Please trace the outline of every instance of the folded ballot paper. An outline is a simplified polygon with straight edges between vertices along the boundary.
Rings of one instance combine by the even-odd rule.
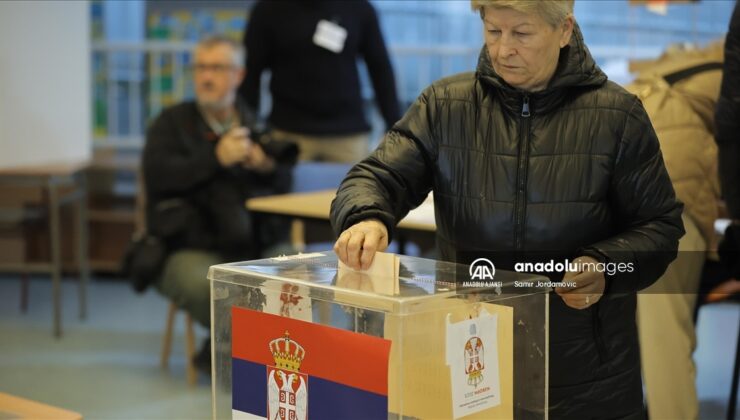
[[[400,259],[398,255],[390,253],[377,252],[374,257],[373,262],[367,270],[356,270],[339,261],[337,286],[352,289],[376,293],[386,295],[398,295],[400,291],[399,288],[399,277]]]

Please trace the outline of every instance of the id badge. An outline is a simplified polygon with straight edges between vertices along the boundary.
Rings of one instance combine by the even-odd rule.
[[[313,42],[318,46],[338,54],[342,52],[344,47],[347,36],[347,30],[335,23],[323,19],[318,22],[313,38]]]

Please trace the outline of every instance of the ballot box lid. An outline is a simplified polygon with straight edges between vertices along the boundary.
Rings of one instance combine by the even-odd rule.
[[[490,302],[503,301],[509,299],[523,299],[551,291],[546,277],[530,274],[500,270],[484,271],[483,275],[471,278],[470,266],[409,256],[399,256],[398,275],[368,275],[363,273],[338,269],[338,260],[333,251],[320,252],[217,265],[211,267],[208,276],[212,285],[212,293],[218,293],[220,283],[226,283],[233,287],[257,288],[285,292],[286,283],[291,285],[290,293],[341,304],[381,311],[400,315],[441,309],[448,300],[452,304],[460,298]]]

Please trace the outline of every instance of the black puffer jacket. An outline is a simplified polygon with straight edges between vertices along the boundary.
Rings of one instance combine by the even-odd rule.
[[[719,161],[722,192],[732,219],[740,219],[740,166],[738,162],[740,158],[740,99],[740,3],[737,3],[733,12],[725,42],[725,51],[722,86],[715,117],[716,133],[715,137],[719,147]]]
[[[336,233],[365,218],[380,218],[390,230],[433,189],[435,202],[439,259],[464,263],[475,254],[482,256],[496,251],[541,252],[539,256],[560,259],[587,254],[603,261],[633,261],[637,269],[632,273],[607,276],[607,293],[598,303],[583,311],[567,307],[559,296],[552,294],[550,308],[550,418],[577,419],[642,418],[642,395],[638,346],[635,321],[636,291],[656,281],[676,254],[678,240],[682,235],[681,204],[676,201],[653,128],[639,100],[612,82],[597,67],[576,29],[569,46],[562,49],[558,69],[546,90],[528,95],[507,85],[494,71],[484,47],[476,74],[466,73],[438,81],[426,89],[373,154],[355,166],[342,183],[330,210]]]

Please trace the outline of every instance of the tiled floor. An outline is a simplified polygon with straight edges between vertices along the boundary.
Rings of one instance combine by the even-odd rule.
[[[21,315],[19,308],[19,278],[12,276],[0,276],[0,391],[40,401],[79,412],[89,419],[203,419],[211,417],[210,381],[203,377],[196,387],[189,387],[185,380],[183,321],[180,316],[169,371],[160,370],[158,363],[167,307],[167,302],[152,291],[138,296],[124,283],[107,280],[93,281],[89,289],[90,301],[88,321],[77,320],[76,283],[64,281],[64,338],[56,341],[51,334],[50,286],[48,279],[41,277],[31,280],[29,311]],[[697,384],[700,398],[702,419],[724,419],[740,312],[740,305],[720,304],[702,308],[698,329],[699,346],[695,355],[698,372]],[[205,337],[205,330],[198,329],[199,337]]]
[[[92,282],[89,289],[89,319],[81,322],[77,317],[76,287],[73,282],[64,282],[64,338],[55,341],[51,333],[50,287],[47,279],[39,278],[31,281],[29,310],[25,315],[19,312],[19,280],[0,276],[0,391],[32,399],[76,411],[91,419],[202,419],[211,417],[210,381],[204,377],[196,387],[188,387],[185,376],[183,317],[178,317],[178,331],[174,338],[169,371],[162,371],[158,365],[168,303],[154,292],[139,296],[126,284],[108,281]],[[205,333],[201,328],[199,337],[204,337]]]

